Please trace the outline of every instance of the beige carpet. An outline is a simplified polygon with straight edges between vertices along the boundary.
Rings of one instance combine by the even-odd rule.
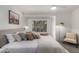
[[[71,53],[79,53],[79,46],[77,49],[76,46],[71,44],[59,42],[61,45]]]

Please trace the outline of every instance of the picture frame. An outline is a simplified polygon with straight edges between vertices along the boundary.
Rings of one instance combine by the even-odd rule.
[[[9,10],[9,24],[19,24],[19,14],[18,14],[11,10]]]
[[[47,32],[47,20],[42,21],[44,20],[40,20],[38,21],[34,20],[32,26],[32,31],[39,32]]]

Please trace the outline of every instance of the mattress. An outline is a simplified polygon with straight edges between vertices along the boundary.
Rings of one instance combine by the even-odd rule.
[[[2,46],[1,52],[6,53],[67,53],[68,51],[57,42],[54,38],[49,35],[47,36],[41,36],[40,39],[35,39],[31,41],[23,41],[10,43],[6,45],[3,47]]]

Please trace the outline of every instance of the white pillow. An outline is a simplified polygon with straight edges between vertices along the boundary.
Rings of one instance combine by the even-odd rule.
[[[13,37],[14,37],[16,41],[22,41],[21,37],[17,34],[14,34]]]
[[[12,34],[6,34],[7,40],[8,38],[9,43],[15,42],[15,39]]]

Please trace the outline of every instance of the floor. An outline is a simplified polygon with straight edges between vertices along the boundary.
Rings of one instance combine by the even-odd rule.
[[[61,45],[71,53],[79,53],[79,46],[77,49],[75,45],[67,43],[59,42]]]

